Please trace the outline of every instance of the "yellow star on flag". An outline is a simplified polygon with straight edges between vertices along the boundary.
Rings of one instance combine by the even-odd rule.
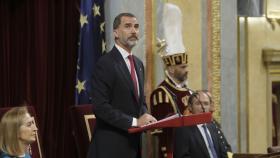
[[[85,90],[85,82],[87,81],[82,81],[82,83],[79,79],[78,82],[75,87],[78,91],[79,95],[81,91],[84,90]]]
[[[95,17],[97,15],[101,16],[100,12],[99,8],[100,10],[100,6],[99,6],[95,4],[94,5],[92,9]]]
[[[104,40],[102,40],[102,53],[105,52],[106,48],[106,44]]]
[[[227,152],[228,158],[233,158],[233,153],[231,152]]]
[[[80,17],[80,21],[81,27],[82,29],[83,25],[88,23],[87,16],[88,15],[85,15],[81,14]]]
[[[103,21],[100,25],[100,33],[104,32],[105,21],[104,23]]]

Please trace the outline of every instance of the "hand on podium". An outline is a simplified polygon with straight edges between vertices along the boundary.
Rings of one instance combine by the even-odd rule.
[[[137,127],[141,127],[147,125],[151,123],[157,122],[157,120],[151,115],[146,113],[144,114],[137,119]]]

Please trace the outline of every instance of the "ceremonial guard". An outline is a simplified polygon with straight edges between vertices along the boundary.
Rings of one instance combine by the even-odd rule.
[[[188,57],[187,52],[183,44],[182,33],[182,15],[180,9],[176,6],[172,4],[166,3],[164,7],[163,18],[164,40],[160,40],[158,44],[159,49],[158,51],[162,58],[165,66],[165,79],[157,87],[152,93],[150,97],[151,108],[151,112],[154,117],[158,120],[162,119],[177,113],[181,115],[187,115],[188,113],[187,109],[188,99],[192,92],[188,87],[187,83],[188,69]],[[164,129],[162,130],[156,130],[152,132],[153,135],[158,137],[158,154],[159,158],[172,158],[173,148],[173,129]]]

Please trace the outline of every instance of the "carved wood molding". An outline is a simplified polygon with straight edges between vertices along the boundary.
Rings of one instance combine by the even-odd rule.
[[[280,74],[280,50],[272,49],[263,49],[262,54],[263,61],[266,66],[267,66],[269,74]]]
[[[280,50],[272,49],[263,49],[262,54],[263,58],[263,62],[267,65],[269,66],[270,65],[279,65],[280,67]]]
[[[210,12],[211,16],[210,23],[211,30],[210,34],[211,38],[210,39],[211,67],[211,73],[209,77],[212,79],[210,79],[211,89],[210,87],[213,96],[213,100],[215,104],[215,111],[214,116],[218,122],[220,122],[221,112],[221,61],[221,44],[220,40],[221,36],[221,20],[220,11],[221,11],[220,7],[221,3],[220,0],[211,0],[210,3],[211,10]]]

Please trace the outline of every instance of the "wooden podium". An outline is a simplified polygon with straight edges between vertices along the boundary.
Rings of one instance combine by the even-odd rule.
[[[161,129],[166,128],[174,128],[186,126],[190,126],[198,124],[207,123],[212,121],[212,114],[210,113],[202,113],[200,114],[196,114],[185,116],[184,115],[180,116],[177,114],[171,116],[166,118],[150,124],[145,126],[140,127],[130,128],[128,130],[129,133],[134,133],[141,132],[149,130]],[[172,140],[172,144],[169,144],[169,147],[167,147],[167,153],[166,157],[169,158],[173,158],[173,142]],[[172,136],[171,134],[171,138],[173,141],[173,134]]]
[[[211,122],[212,118],[212,114],[210,113],[202,113],[200,114],[195,114],[186,116],[184,115],[180,116],[177,114],[171,116],[145,126],[140,127],[130,128],[128,130],[129,133],[135,133],[144,131],[149,130],[167,128],[173,128],[185,126],[190,126],[198,124],[206,123]]]
[[[233,158],[280,158],[280,152],[277,152],[273,153],[262,154],[258,153],[260,154],[248,153],[235,153],[233,154]]]

